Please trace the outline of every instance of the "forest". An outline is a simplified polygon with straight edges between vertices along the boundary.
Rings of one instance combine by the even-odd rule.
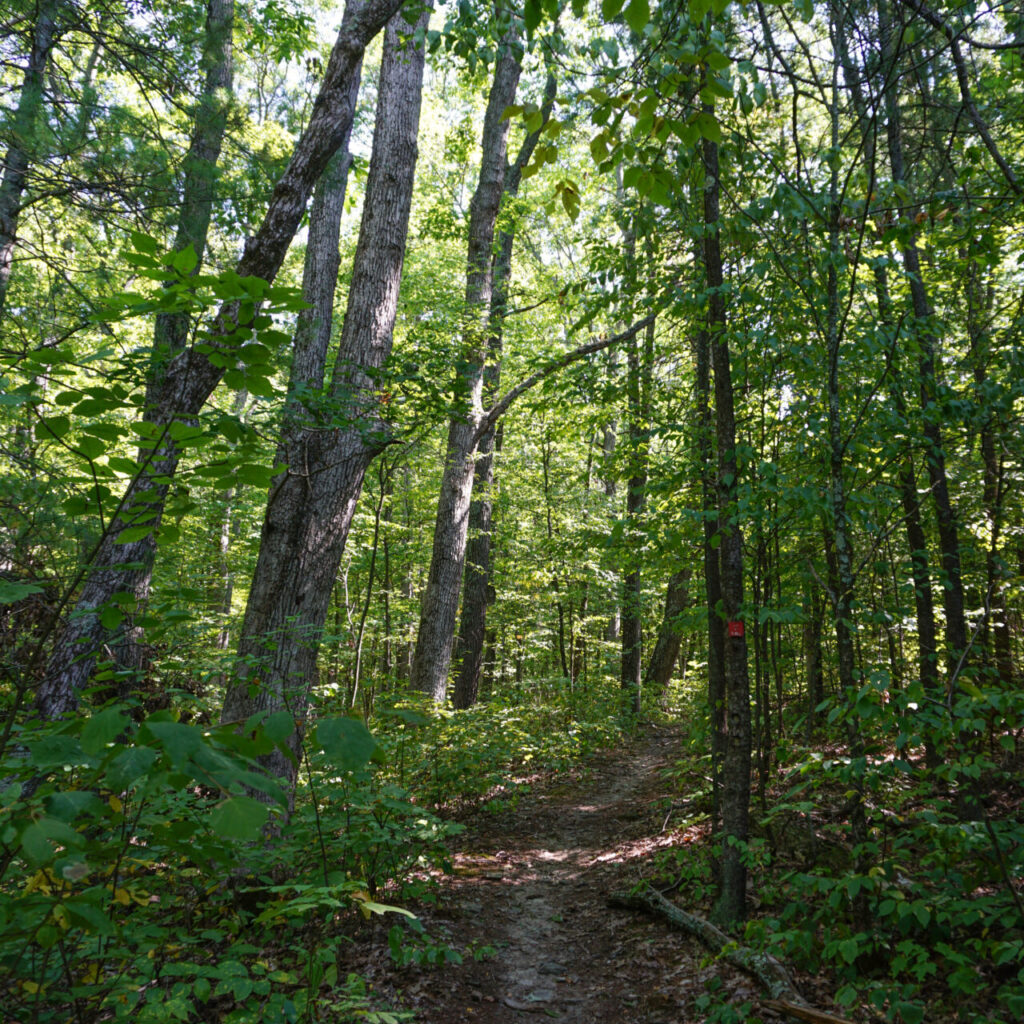
[[[1024,1015],[1024,3],[1016,0],[69,0],[0,0],[0,1021],[33,1022],[508,1021],[536,1011],[568,1021],[1010,1024]],[[581,942],[584,921],[654,912],[645,946],[671,961],[657,934],[681,923],[768,987],[761,997],[710,980],[702,993],[628,1002],[617,1012],[518,1000],[433,1010],[415,993],[504,970],[498,910],[458,894],[487,830],[530,831],[530,815],[591,778],[619,800],[596,817],[648,813],[651,841],[607,891],[589,884],[577,922],[562,903],[547,912]],[[476,919],[472,943],[437,922],[454,905]]]

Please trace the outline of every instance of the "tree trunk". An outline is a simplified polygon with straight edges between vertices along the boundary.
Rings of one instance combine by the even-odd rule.
[[[736,451],[734,400],[728,340],[719,223],[719,201],[720,187],[718,145],[707,138],[702,141],[702,161],[705,174],[704,201],[704,262],[707,290],[707,331],[709,335],[714,376],[716,436],[718,451],[718,476],[722,603],[728,628],[725,640],[725,686],[726,730],[722,769],[722,834],[721,883],[714,911],[715,920],[726,922],[742,920],[746,911],[746,869],[744,845],[749,835],[751,737],[750,704],[746,638],[740,616],[744,593],[742,535],[737,504],[739,467]]]
[[[902,460],[898,469],[898,484],[904,516],[904,527],[910,552],[918,639],[918,674],[925,692],[938,700],[939,692],[936,628],[927,539],[922,522],[916,475],[912,457],[909,452]],[[869,192],[874,192],[875,163],[876,153],[875,121],[863,95],[860,73],[852,60],[845,31],[837,34],[838,49],[845,79],[853,99],[854,111],[859,122],[872,183]],[[884,265],[876,264],[873,268],[874,283],[880,321],[895,330],[895,317],[888,284],[888,276]],[[908,420],[903,394],[898,380],[894,380],[888,391],[898,414],[904,421]],[[937,753],[933,742],[926,738],[926,752],[931,766],[937,763]]]
[[[605,426],[603,432],[604,492],[609,501],[609,507],[613,507],[617,491],[617,483],[611,464],[615,451],[617,439],[617,421],[613,420]],[[621,628],[621,608],[616,594],[615,603],[605,628],[604,638],[607,643],[617,643]],[[616,367],[613,351],[609,360],[609,370],[614,371]]]
[[[288,710],[298,724],[305,718],[310,691],[316,680],[318,647],[331,594],[366,469],[387,444],[388,432],[380,413],[373,379],[390,352],[403,264],[417,150],[424,50],[412,40],[426,28],[428,9],[412,27],[397,13],[388,24],[381,67],[375,130],[362,223],[354,261],[349,298],[326,408],[308,408],[299,400],[291,402],[292,424],[286,425],[285,460],[289,468],[272,483],[239,649],[239,677],[225,696],[223,721],[242,721],[258,711]],[[279,751],[267,757],[266,768],[287,779],[294,778],[293,762]],[[334,278],[321,278],[313,268],[330,265],[330,259],[311,258],[306,264],[324,288],[334,288]],[[317,370],[311,360],[294,373],[296,383],[315,378]],[[291,738],[292,751],[298,752],[302,727]]]
[[[659,692],[664,691],[672,677],[681,643],[682,632],[678,620],[689,604],[689,594],[690,568],[684,568],[673,574],[668,583],[665,602],[665,610],[656,645],[645,674],[644,687]]]
[[[701,479],[703,531],[703,553],[708,642],[707,683],[708,705],[711,727],[712,831],[717,835],[721,827],[722,773],[726,736],[725,705],[726,698],[725,667],[726,624],[719,612],[722,599],[718,498],[714,470],[714,431],[712,422],[710,332],[706,323],[698,329],[695,341],[695,362],[697,421],[697,447]],[[699,243],[695,254],[697,266],[704,270],[703,245]]]
[[[197,258],[191,275],[198,274],[202,266],[213,209],[218,164],[233,96],[233,64],[232,35],[234,23],[234,0],[208,0],[202,59],[207,73],[195,112],[192,138],[182,166],[184,180],[179,207],[180,214],[173,246],[175,251],[192,250]],[[169,360],[183,351],[187,344],[191,318],[187,311],[157,314],[143,417],[150,421],[161,376]],[[144,630],[134,625],[132,613],[128,615],[110,645],[120,696],[126,699],[141,680],[147,658],[144,640]],[[140,571],[132,589],[137,611],[148,600],[156,548],[156,532],[143,539],[149,549],[145,570]],[[174,442],[168,439],[165,450],[157,451],[155,458],[161,462],[173,457]],[[144,462],[148,453],[143,447],[138,454],[140,464]]]
[[[846,440],[844,436],[839,384],[839,368],[843,334],[841,317],[838,272],[841,253],[839,235],[839,171],[837,163],[833,163],[830,176],[828,218],[829,257],[826,274],[827,321],[826,328],[827,368],[825,403],[827,410],[829,446],[829,475],[828,490],[836,570],[836,583],[832,595],[840,687],[847,701],[856,699],[858,679],[854,638],[853,600],[855,583],[854,562],[845,477]],[[854,775],[850,782],[854,795],[850,821],[852,842],[862,850],[868,838],[863,799],[863,775]],[[848,741],[854,762],[863,758],[864,748],[858,721],[852,711],[846,720]],[[838,69],[833,67],[831,102],[831,145],[839,150]],[[856,924],[862,929],[868,929],[866,897],[860,894],[853,899]],[[833,35],[844,35],[845,16],[834,3],[830,9]],[[867,872],[861,856],[858,860],[858,871]]]
[[[45,71],[57,34],[56,18],[57,0],[42,0],[38,7],[18,105],[14,116],[12,138],[4,156],[3,177],[0,181],[0,314],[4,307],[13,263],[22,198],[26,189],[37,122],[42,114]]]
[[[458,636],[459,665],[453,700],[455,708],[464,709],[474,705],[478,695],[485,643],[487,607],[495,600],[491,578],[491,547],[494,476],[494,456],[500,449],[495,426],[491,426],[483,434],[478,444],[469,519],[469,533],[461,615]],[[491,311],[484,378],[484,397],[490,401],[497,398],[501,374],[502,340],[515,235],[514,228],[501,231],[492,273]],[[515,197],[518,193],[523,170],[531,158],[541,133],[551,115],[555,86],[554,78],[549,76],[540,128],[526,137],[513,164],[505,170],[504,197]]]
[[[1013,686],[1016,676],[1006,606],[1006,565],[1000,553],[1003,519],[1004,477],[1002,458],[998,453],[997,429],[999,414],[989,407],[979,431],[979,445],[983,468],[982,498],[988,534],[985,555],[986,583],[986,614],[979,640],[991,654],[995,674],[1004,685]],[[968,313],[967,322],[972,368],[979,406],[984,409],[988,403],[985,395],[992,344],[986,320],[991,315],[992,289],[984,287],[982,266],[969,258],[965,287]]]
[[[224,373],[223,358],[209,359],[221,349],[231,350],[227,341],[239,326],[239,304],[231,300],[222,307],[214,323],[210,343],[201,350],[189,347],[173,357],[151,389],[147,420],[154,426],[154,457],[142,466],[122,499],[122,513],[109,528],[80,575],[84,581],[73,613],[50,659],[44,681],[37,692],[36,709],[44,717],[54,718],[73,708],[111,631],[100,622],[99,611],[117,592],[145,593],[154,555],[153,536],[118,544],[121,533],[133,522],[145,522],[158,529],[169,483],[176,471],[182,450],[170,439],[173,425],[196,417]],[[400,0],[368,0],[353,18],[344,20],[330,58],[324,80],[308,124],[272,194],[267,212],[257,233],[248,240],[235,272],[240,276],[272,281],[282,264],[314,185],[351,128],[352,112],[346,98],[359,71],[364,48],[400,5]]]
[[[953,687],[957,673],[966,661],[968,645],[957,519],[950,497],[941,427],[941,412],[937,383],[933,313],[925,285],[913,228],[909,228],[901,249],[914,315],[913,334],[917,343],[922,430],[927,445],[926,460],[929,481],[935,507],[944,580],[942,590],[946,637],[947,687]],[[898,91],[898,42],[888,18],[887,2],[879,3],[879,29],[885,62],[887,86],[884,97],[890,165],[894,184],[907,186]],[[899,212],[912,223],[917,211],[910,205]]]
[[[492,253],[498,214],[505,185],[507,141],[510,124],[503,112],[514,102],[521,71],[514,26],[507,34],[498,57],[483,126],[480,178],[471,203],[470,214],[463,344],[465,366],[456,377],[455,396],[460,408],[450,423],[443,476],[435,526],[430,569],[423,600],[410,686],[441,702],[446,699],[453,640],[466,548],[478,433],[483,417],[482,400],[487,348],[487,322],[493,287]]]

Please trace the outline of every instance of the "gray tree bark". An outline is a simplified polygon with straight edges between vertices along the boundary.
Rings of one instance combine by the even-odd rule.
[[[655,647],[645,673],[644,686],[659,691],[664,691],[672,677],[681,644],[682,632],[679,623],[679,618],[689,604],[689,584],[691,573],[688,567],[679,570],[670,577],[666,590],[665,608]]]
[[[962,580],[958,521],[950,495],[941,427],[935,349],[936,340],[932,309],[925,283],[913,230],[900,247],[915,321],[913,331],[918,348],[919,393],[923,424],[922,429],[927,444],[926,465],[935,509],[944,581],[942,597],[945,616],[947,687],[952,687],[968,655],[968,644],[964,592]],[[898,95],[897,40],[888,18],[887,4],[879,3],[879,34],[888,79],[884,97],[890,165],[894,183],[906,183],[906,171],[903,153],[902,122]],[[910,205],[901,212],[912,221],[917,211]]]
[[[192,274],[200,273],[205,252],[215,196],[217,171],[233,94],[233,50],[234,0],[209,0],[201,61],[206,73],[195,111],[192,139],[182,165],[184,179],[179,208],[180,214],[173,246],[176,252],[191,247],[197,258]],[[159,313],[156,317],[144,416],[148,422],[155,411],[153,404],[154,390],[169,359],[183,351],[187,343],[191,315],[187,312]],[[127,698],[141,680],[147,658],[143,631],[135,625],[130,611],[109,645],[118,682],[118,694]],[[137,611],[149,597],[156,540],[155,532],[143,540],[148,550],[148,571],[139,572],[133,588]],[[170,455],[170,451],[158,451],[154,457],[161,462]],[[148,452],[143,448],[139,453],[140,464],[146,460]]]
[[[56,16],[57,0],[44,0],[38,7],[18,105],[13,121],[13,135],[4,156],[3,175],[0,185],[0,313],[5,303],[14,257],[19,217],[33,154],[35,124],[43,108],[45,71],[57,34]]]
[[[222,720],[239,723],[258,711],[290,711],[298,726],[289,744],[297,756],[311,691],[317,679],[317,653],[331,595],[366,469],[390,440],[374,379],[390,352],[404,258],[416,160],[424,60],[423,46],[414,42],[416,32],[421,40],[430,14],[425,9],[414,26],[397,13],[388,24],[381,67],[375,130],[363,215],[340,343],[325,401],[316,400],[326,355],[324,320],[314,342],[299,344],[293,379],[295,387],[283,444],[287,469],[273,482],[263,525],[260,548],[239,645],[238,677],[225,695]],[[309,270],[319,289],[333,289],[336,263],[330,251],[310,257]],[[279,776],[293,781],[295,761],[279,750],[266,758],[265,767]],[[337,248],[337,230],[324,231],[323,245],[332,250]]]
[[[517,29],[514,21],[498,56],[484,120],[479,181],[471,203],[464,316],[463,358],[465,365],[456,378],[455,395],[459,408],[450,425],[427,584],[424,592],[410,685],[439,702],[445,701],[465,555],[476,453],[483,416],[482,400],[487,350],[487,320],[493,289],[493,249],[497,219],[505,183],[509,119],[502,117],[506,108],[514,103],[521,69],[517,46]]]
[[[478,443],[469,520],[469,530],[462,604],[457,645],[459,663],[453,698],[455,708],[466,709],[477,702],[484,655],[487,609],[494,599],[491,577],[491,551],[494,475],[494,456],[500,447],[496,442],[496,425],[492,424],[484,431]],[[506,311],[515,235],[514,226],[500,232],[497,255],[494,260],[487,360],[484,369],[484,398],[494,400],[500,386],[503,326]],[[504,196],[513,199],[518,193],[523,170],[530,160],[553,107],[555,80],[549,76],[540,127],[525,139],[513,164],[505,169]]]
[[[146,521],[159,528],[168,486],[176,471],[181,452],[170,436],[172,425],[196,417],[224,373],[221,355],[231,356],[230,339],[240,327],[238,303],[229,301],[222,307],[212,327],[211,351],[188,347],[173,357],[151,387],[147,417],[158,431],[152,458],[145,462],[121,499],[121,512],[104,535],[80,575],[82,580],[73,615],[50,659],[44,680],[36,694],[36,712],[44,717],[54,718],[74,708],[112,631],[102,625],[97,610],[119,592],[145,595],[154,555],[153,537],[117,544],[122,531],[133,522]],[[256,235],[249,239],[235,270],[239,276],[273,280],[284,259],[314,186],[351,127],[352,111],[345,101],[354,76],[358,76],[364,49],[398,8],[402,0],[368,0],[353,17],[343,22],[309,121],[271,197],[268,210]]]

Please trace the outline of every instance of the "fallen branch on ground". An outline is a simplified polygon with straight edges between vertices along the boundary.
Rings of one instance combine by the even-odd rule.
[[[633,910],[643,910],[665,919],[674,927],[697,938],[720,958],[757,979],[772,998],[762,1004],[813,1024],[851,1024],[846,1020],[812,1008],[806,1002],[795,987],[784,967],[770,955],[739,945],[711,922],[683,910],[671,902],[650,886],[645,886],[638,894],[614,893],[608,899],[609,906]]]

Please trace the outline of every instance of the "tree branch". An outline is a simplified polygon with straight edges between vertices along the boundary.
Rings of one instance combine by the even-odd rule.
[[[483,415],[474,434],[472,442],[474,446],[520,396],[555,373],[588,356],[632,338],[655,321],[659,313],[653,313],[635,323],[625,330],[611,337],[589,342],[574,349],[551,361],[515,386]]]
[[[909,0],[909,6],[927,21],[945,35],[949,43],[963,106],[975,129],[1014,192],[1019,196],[1024,192],[1009,164],[1000,152],[985,123],[973,101],[966,66],[959,43],[960,34],[956,32],[940,18],[917,0]]]

